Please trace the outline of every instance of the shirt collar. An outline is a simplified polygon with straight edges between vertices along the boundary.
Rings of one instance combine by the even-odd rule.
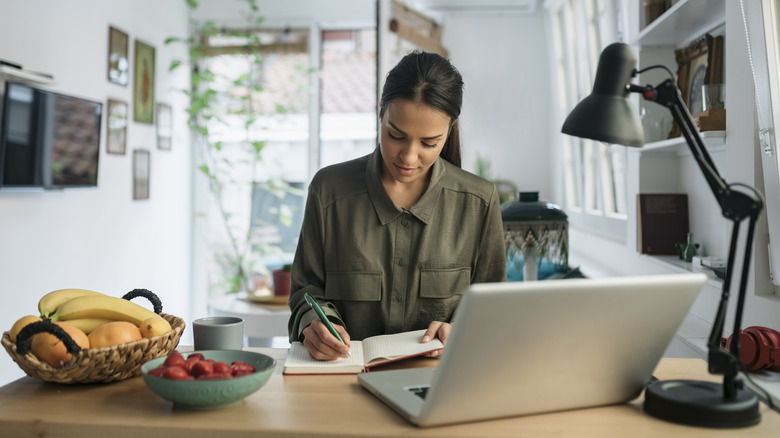
[[[384,188],[381,178],[382,172],[382,159],[379,147],[377,147],[369,158],[366,170],[366,178],[368,190],[378,218],[383,225],[388,223],[403,213],[404,209],[396,207]],[[445,166],[442,158],[438,157],[431,168],[431,181],[423,196],[407,211],[427,225],[430,220],[435,206],[441,192],[443,177],[445,173]]]

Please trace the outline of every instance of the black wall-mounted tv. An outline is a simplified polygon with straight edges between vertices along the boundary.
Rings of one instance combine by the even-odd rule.
[[[40,89],[18,83],[6,82],[0,129],[0,187],[9,188],[35,187],[50,188],[83,187],[96,187],[97,183],[102,113],[102,103]]]

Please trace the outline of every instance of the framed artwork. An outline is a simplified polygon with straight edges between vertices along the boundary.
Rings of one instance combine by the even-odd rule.
[[[678,66],[678,86],[691,114],[697,114],[703,112],[702,93],[702,86],[722,83],[723,67],[723,36],[713,37],[707,34],[686,47],[675,51],[675,55]]]
[[[119,85],[126,86],[129,80],[128,36],[127,34],[111,26],[110,25],[109,30],[108,59],[108,80]]]
[[[172,109],[170,105],[163,103],[157,103],[157,111],[156,115],[157,139],[158,148],[162,150],[171,150],[172,132]]]
[[[107,107],[107,138],[106,149],[107,153],[123,155],[126,153],[127,125],[128,119],[128,104],[124,101],[109,99]]]
[[[706,34],[686,47],[675,51],[675,56],[678,66],[678,87],[687,107],[692,115],[700,114],[703,110],[702,86],[723,83],[723,36],[716,37]],[[669,134],[670,139],[681,135],[679,128],[675,122]]]
[[[154,123],[154,118],[155,102],[154,98],[155,86],[155,48],[136,39],[135,44],[134,87],[133,100],[134,116],[134,120],[138,122],[152,124]]]
[[[143,149],[137,149],[133,151],[133,199],[138,200],[149,199],[150,185],[150,151]]]

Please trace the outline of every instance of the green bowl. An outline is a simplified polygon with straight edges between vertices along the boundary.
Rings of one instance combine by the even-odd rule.
[[[172,402],[176,405],[192,409],[205,409],[225,407],[237,403],[258,390],[266,383],[275,369],[276,363],[271,357],[258,353],[235,350],[206,350],[197,352],[202,354],[207,359],[226,362],[230,364],[235,361],[241,361],[253,366],[256,371],[252,374],[228,379],[214,380],[176,380],[148,375],[148,372],[162,364],[167,357],[156,358],[142,365],[141,369],[144,382],[157,395]],[[196,352],[182,353],[185,358]]]

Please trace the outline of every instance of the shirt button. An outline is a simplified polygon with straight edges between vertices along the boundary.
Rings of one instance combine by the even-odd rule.
[[[404,266],[405,264],[405,263],[403,259],[399,259],[398,264],[400,266]]]
[[[405,219],[404,218],[401,222],[401,225],[405,227],[406,226],[408,225],[408,221]]]
[[[400,294],[396,294],[394,297],[395,301],[399,302],[403,299],[402,298]]]

